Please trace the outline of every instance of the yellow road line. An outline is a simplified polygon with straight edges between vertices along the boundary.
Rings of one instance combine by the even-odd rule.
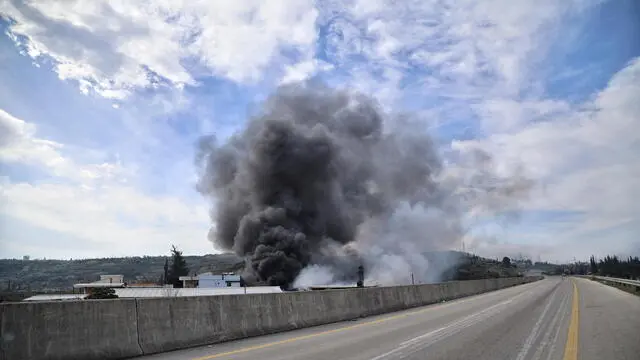
[[[564,360],[577,360],[578,350],[578,339],[579,317],[579,295],[578,288],[576,282],[572,278],[573,288],[573,299],[572,304],[571,317],[569,325],[568,334],[564,355]]]

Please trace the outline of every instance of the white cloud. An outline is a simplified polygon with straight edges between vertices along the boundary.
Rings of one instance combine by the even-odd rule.
[[[0,185],[1,202],[0,211],[4,222],[17,220],[28,227],[18,242],[16,231],[8,232],[0,231],[1,243],[10,244],[15,253],[20,249],[33,255],[33,249],[28,249],[30,243],[42,242],[42,239],[28,238],[31,228],[48,230],[58,234],[90,243],[94,255],[125,255],[148,253],[165,253],[170,243],[174,243],[189,253],[213,251],[205,236],[209,227],[207,206],[204,202],[190,203],[169,195],[161,196],[149,195],[127,183],[136,173],[118,162],[84,163],[60,152],[63,146],[58,143],[37,137],[36,126],[0,110],[0,128],[11,132],[4,132],[0,147],[0,161],[7,163],[17,162],[35,167],[53,176],[49,181],[41,180],[34,183],[13,181],[5,178]],[[76,256],[72,248],[66,252],[70,256]],[[42,252],[47,249],[40,247],[38,251]]]
[[[508,173],[524,163],[524,170],[540,184],[526,208],[530,210],[571,210],[585,215],[561,228],[546,227],[543,234],[533,235],[505,233],[505,237],[525,239],[540,246],[481,241],[474,245],[486,253],[504,253],[518,249],[566,255],[584,238],[595,239],[604,230],[613,252],[639,246],[628,227],[639,231],[637,198],[639,138],[638,131],[640,63],[637,59],[613,77],[606,88],[580,104],[547,97],[542,80],[580,72],[584,69],[565,69],[556,75],[545,72],[550,58],[561,58],[570,47],[556,43],[560,35],[579,31],[566,25],[571,17],[597,5],[600,1],[494,1],[448,0],[402,1],[366,0],[317,2],[292,0],[273,3],[252,0],[228,2],[183,1],[132,3],[124,1],[53,1],[1,2],[0,12],[14,20],[9,33],[36,60],[51,59],[59,78],[77,81],[82,91],[120,100],[143,88],[157,95],[160,84],[167,83],[177,90],[160,108],[171,109],[190,102],[178,95],[180,87],[196,83],[200,77],[216,75],[242,84],[267,78],[284,83],[305,79],[324,70],[331,85],[356,88],[377,97],[388,110],[407,106],[435,116],[438,124],[478,121],[482,140],[453,142],[452,147],[459,149],[482,147],[494,155],[498,170]],[[0,125],[16,136],[10,138],[0,137],[0,160],[42,166],[57,176],[88,186],[89,198],[102,200],[92,173],[108,179],[110,198],[145,196],[117,181],[133,176],[134,171],[114,161],[83,161],[69,155],[69,146],[37,137],[33,126],[0,111]],[[7,183],[13,197],[30,198],[40,190],[33,185]],[[67,195],[67,202],[77,201],[67,190],[45,183],[43,189]],[[601,249],[594,240],[581,249]],[[62,229],[58,223],[48,226]]]
[[[18,43],[23,42],[29,56],[39,58],[45,56],[53,60],[54,68],[60,78],[78,81],[81,90],[86,93],[93,91],[106,98],[123,99],[136,89],[153,88],[166,81],[179,88],[188,84],[195,84],[198,76],[217,75],[241,82],[258,80],[268,66],[285,62],[283,51],[297,51],[308,59],[316,37],[314,24],[317,13],[309,0],[295,0],[270,3],[254,0],[226,2],[195,1],[169,1],[134,3],[126,1],[75,1],[8,1],[0,4],[0,12],[15,22],[9,29],[11,37]]]
[[[493,98],[482,102],[475,106],[477,112],[483,121],[483,125],[487,132],[492,133],[503,133],[517,130],[528,124],[535,122],[542,122],[556,119],[561,116],[565,115],[571,110],[570,105],[563,101],[553,100],[549,99],[539,100],[530,99],[526,100],[516,100],[512,98]]]
[[[416,1],[402,2],[378,0],[360,0],[344,10],[340,3],[325,6],[323,19],[329,23],[328,44],[331,57],[342,64],[352,60],[359,64],[365,59],[364,65],[371,78],[382,69],[395,69],[406,73],[406,86],[417,86],[423,92],[437,92],[441,96],[484,98],[488,96],[512,96],[522,89],[522,85],[536,83],[532,71],[545,56],[567,14],[581,11],[588,6],[594,6],[596,2],[567,1],[561,2],[549,0],[532,2],[490,1]],[[398,82],[390,82],[389,86],[395,86]],[[355,79],[362,75],[354,74]]]
[[[568,104],[551,106],[562,110],[545,122],[523,122],[516,129],[507,133],[496,133],[477,145],[491,150],[497,161],[509,164],[520,161],[526,164],[530,175],[534,176],[541,187],[526,208],[533,210],[561,210],[581,212],[583,216],[578,220],[572,220],[570,229],[559,232],[549,231],[548,236],[554,236],[558,247],[564,247],[566,252],[579,250],[568,246],[588,245],[588,241],[607,242],[611,252],[630,252],[640,241],[636,236],[640,230],[640,206],[636,199],[640,197],[640,163],[637,158],[640,153],[640,132],[638,132],[640,108],[637,98],[640,94],[640,57],[613,76],[606,88],[584,103],[572,106]],[[531,102],[517,103],[510,102],[499,110],[505,113],[521,111],[532,108]],[[543,112],[550,108],[545,101],[533,107]],[[621,226],[629,226],[636,231],[618,231]],[[466,146],[463,142],[457,146]]]
[[[31,57],[49,56],[61,78],[77,80],[83,92],[95,91],[103,96],[121,99],[137,88],[156,88],[163,79],[178,87],[194,83],[199,76],[217,75],[239,82],[253,81],[262,78],[269,66],[284,74],[283,83],[303,79],[325,65],[314,59],[318,37],[315,24],[327,28],[325,51],[332,66],[349,72],[349,83],[388,102],[397,99],[399,87],[413,86],[438,91],[440,95],[460,97],[515,94],[525,82],[534,80],[530,70],[543,57],[565,15],[595,4],[578,1],[557,2],[549,0],[514,4],[508,1],[424,1],[402,2],[377,0],[317,3],[307,0],[291,0],[268,4],[255,0],[212,2],[196,0],[134,4],[124,1],[91,1],[7,2],[0,6],[0,12],[14,20],[9,32],[18,42],[22,41]],[[416,67],[429,68],[429,74],[404,73]]]
[[[37,137],[35,125],[25,122],[0,109],[0,129],[3,133],[0,139],[0,161],[7,163],[20,163],[44,168],[53,175],[88,184],[98,180],[114,180],[126,182],[126,170],[118,163],[110,163],[106,162],[81,165],[63,155],[64,145],[57,142]]]
[[[285,74],[281,80],[279,84],[284,84],[303,81],[309,78],[317,73],[321,71],[326,71],[331,70],[333,66],[324,62],[320,61],[316,59],[309,60],[303,61],[285,68]]]
[[[176,198],[170,197],[154,197],[143,194],[136,189],[125,186],[103,186],[99,188],[89,188],[51,183],[34,185],[26,183],[11,183],[2,185],[1,189],[4,199],[2,209],[6,221],[15,218],[37,228],[42,228],[74,238],[92,243],[93,256],[146,254],[153,253],[158,254],[167,252],[170,244],[174,243],[188,253],[199,252],[214,252],[206,237],[209,225],[206,204],[187,204]],[[0,236],[4,242],[14,242],[19,239],[12,238],[0,231]],[[25,244],[42,240],[23,238],[19,241]],[[68,256],[75,256],[73,249],[69,249]]]

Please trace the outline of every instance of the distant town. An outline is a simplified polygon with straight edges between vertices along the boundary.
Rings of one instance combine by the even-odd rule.
[[[188,296],[207,296],[254,293],[273,293],[282,292],[279,286],[257,286],[248,288],[241,285],[241,276],[233,273],[215,274],[208,272],[195,276],[180,276],[178,280],[182,282],[181,287],[176,287],[172,284],[135,283],[127,284],[123,275],[101,275],[99,280],[88,283],[73,284],[74,291],[72,293],[40,294],[27,297],[23,301],[83,300],[81,299],[123,298],[183,297]]]

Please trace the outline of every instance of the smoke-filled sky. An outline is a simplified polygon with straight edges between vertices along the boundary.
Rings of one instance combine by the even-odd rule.
[[[431,137],[440,167],[455,178],[482,167],[479,152],[491,160],[491,172],[499,176],[525,175],[533,183],[526,200],[498,216],[476,209],[473,228],[464,227],[466,249],[487,256],[524,255],[545,260],[567,260],[611,253],[640,255],[639,180],[640,126],[640,8],[636,0],[582,1],[437,1],[389,2],[372,0],[315,2],[306,0],[209,2],[203,1],[129,3],[101,1],[6,1],[0,3],[0,252],[1,257],[69,258],[167,253],[172,242],[191,255],[215,252],[209,238],[211,200],[195,190],[199,175],[194,159],[202,136],[213,135],[220,147],[265,109],[262,102],[273,97],[276,87],[309,78],[332,89],[355,91],[374,99],[389,131],[402,127],[399,119],[409,118]],[[401,204],[392,219],[424,224],[432,212]]]

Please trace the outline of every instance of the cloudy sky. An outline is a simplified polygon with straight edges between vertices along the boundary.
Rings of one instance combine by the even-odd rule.
[[[279,84],[314,78],[334,86],[356,89],[376,97],[388,112],[410,111],[425,117],[443,150],[483,147],[505,168],[520,164],[536,184],[516,223],[485,226],[471,233],[467,248],[484,255],[495,256],[522,254],[546,260],[565,260],[609,253],[640,255],[640,3],[634,0],[525,0],[313,1],[308,0],[146,1],[5,0],[0,7],[0,257],[76,258],[166,253],[172,242],[191,255],[215,252],[206,236],[209,225],[207,202],[195,191],[194,144],[200,135],[214,133],[223,138],[242,127],[247,114]]]

